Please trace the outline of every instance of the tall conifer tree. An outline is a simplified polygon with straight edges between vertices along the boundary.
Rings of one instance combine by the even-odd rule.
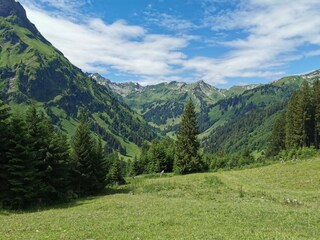
[[[8,188],[9,188],[7,196],[6,203],[13,208],[22,208],[26,206],[36,199],[37,195],[35,188],[38,185],[36,177],[37,173],[36,167],[37,163],[35,160],[35,154],[32,147],[32,142],[27,130],[25,121],[21,116],[17,115],[13,115],[10,126],[10,135],[9,146],[7,154],[8,160],[8,164],[7,168],[8,174]]]
[[[53,128],[51,124],[49,119],[45,118],[42,113],[39,113],[35,105],[31,105],[28,109],[25,116],[26,120],[26,125],[31,144],[31,151],[35,153],[34,160],[36,162],[36,166],[37,172],[36,177],[38,185],[35,186],[38,197],[42,201],[47,201],[45,200],[48,196],[48,192],[51,192],[51,187],[48,181],[47,172],[48,165],[45,161],[47,155],[49,150],[49,147],[52,136]]]
[[[190,100],[186,105],[184,112],[182,116],[182,119],[179,130],[177,134],[177,149],[175,159],[175,163],[174,168],[175,172],[181,174],[185,174],[199,171],[203,170],[203,163],[199,151],[200,144],[197,137],[198,133],[197,122],[194,104]]]
[[[0,102],[0,205],[5,196],[8,191],[8,183],[7,181],[8,177],[7,175],[8,173],[6,168],[8,164],[8,160],[7,155],[9,139],[9,119],[10,113],[9,115],[10,108],[7,106],[1,101]]]
[[[313,97],[314,115],[314,144],[317,150],[319,148],[320,132],[320,81],[318,80],[317,79],[314,83],[313,88]]]
[[[304,125],[302,115],[302,110],[301,99],[300,101],[301,96],[300,92],[295,92],[292,96],[289,102],[288,110],[286,116],[286,131],[285,129],[286,135],[286,149],[292,149],[300,147],[302,147],[303,142],[302,138]]]
[[[267,156],[276,156],[280,151],[285,149],[285,132],[286,118],[285,114],[281,114],[277,119],[274,125],[271,136],[269,140],[267,151]]]
[[[71,191],[71,171],[70,156],[69,152],[70,148],[67,138],[64,134],[53,130],[53,133],[48,147],[48,151],[45,158],[45,162],[47,166],[45,173],[45,178],[43,179],[47,187],[47,196],[50,201],[67,199],[71,196],[68,196],[68,192]]]
[[[95,146],[91,134],[89,127],[86,123],[86,119],[84,114],[82,111],[80,118],[80,123],[77,128],[75,134],[73,138],[72,147],[72,157],[74,164],[75,173],[74,178],[74,185],[76,192],[82,195],[90,194],[95,193],[99,185],[97,178],[95,174],[95,160],[94,162],[95,154]]]
[[[94,162],[95,173],[98,183],[98,190],[102,190],[106,185],[107,183],[108,165],[102,144],[102,141],[100,137],[96,145],[96,152]]]
[[[302,137],[301,141],[303,147],[310,147],[313,141],[313,137],[314,125],[313,127],[314,122],[312,117],[313,117],[312,97],[311,92],[310,86],[306,80],[304,80],[301,87],[300,92],[300,97],[298,100],[298,105],[300,108],[303,125],[302,128]]]

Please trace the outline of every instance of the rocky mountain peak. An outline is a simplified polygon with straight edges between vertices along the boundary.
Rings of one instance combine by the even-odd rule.
[[[302,77],[306,79],[319,78],[320,78],[320,70],[315,70],[317,71],[314,71],[310,73],[303,75]]]
[[[0,0],[0,16],[3,17],[7,17],[13,15],[15,15],[21,18],[26,20],[27,18],[26,13],[24,9],[20,3],[15,1],[16,0]]]

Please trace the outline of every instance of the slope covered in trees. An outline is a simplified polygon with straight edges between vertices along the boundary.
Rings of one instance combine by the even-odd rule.
[[[98,74],[91,74],[90,77],[102,85],[105,86],[113,91],[126,103],[133,109],[138,112],[141,113],[145,120],[152,124],[166,133],[175,133],[177,130],[179,125],[186,101],[191,98],[194,102],[199,124],[199,131],[202,132],[208,129],[213,123],[208,115],[211,106],[219,100],[242,93],[247,90],[257,87],[256,85],[231,87],[229,90],[223,89],[218,89],[202,81],[198,81],[190,84],[179,82],[162,83],[148,86],[142,86],[137,83],[116,83],[104,78]]]
[[[293,151],[306,147],[313,147],[317,149],[319,148],[319,139],[320,135],[319,128],[320,114],[319,110],[320,100],[319,96],[320,90],[320,85],[319,78],[313,82],[312,86],[305,80],[302,84],[300,89],[292,95],[291,99],[290,99],[286,113],[280,116],[277,120],[273,128],[272,134],[270,138],[267,155],[273,156],[278,155],[281,150]]]
[[[75,131],[76,123],[80,113],[78,111],[79,107],[84,107],[91,122],[91,129],[101,136],[103,141],[107,143],[108,151],[116,150],[124,154],[134,155],[138,151],[138,147],[145,140],[151,140],[157,137],[157,132],[144,121],[140,116],[135,113],[126,105],[119,101],[111,90],[98,84],[90,79],[79,69],[73,65],[53,46],[41,35],[33,24],[27,19],[25,11],[21,5],[13,0],[0,0],[0,92],[0,99],[11,104],[14,108],[23,109],[22,105],[27,105],[34,103],[42,107],[52,120],[55,125],[70,135]],[[125,149],[129,149],[129,154]]]
[[[270,84],[262,85],[253,89],[248,90],[241,94],[230,98],[222,99],[212,106],[210,110],[209,115],[214,124],[204,133],[202,133],[202,145],[206,153],[216,153],[222,150],[229,154],[236,153],[240,153],[248,150],[250,152],[257,151],[261,152],[266,150],[272,130],[277,118],[287,109],[289,100],[294,92],[298,90],[304,80],[312,82],[319,78],[318,71],[308,75],[294,76],[281,79]]]

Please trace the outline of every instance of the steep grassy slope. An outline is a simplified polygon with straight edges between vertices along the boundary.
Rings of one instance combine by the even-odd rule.
[[[99,134],[107,144],[108,151],[117,150],[126,155],[126,147],[129,151],[129,155],[133,156],[139,152],[138,146],[145,140],[150,140],[157,137],[157,133],[137,114],[115,97],[111,90],[98,84],[90,79],[79,69],[73,65],[37,31],[34,25],[30,23],[22,6],[13,0],[0,0],[0,98],[10,103],[13,108],[22,109],[19,105],[36,104],[42,108],[52,118],[54,123],[71,135],[77,123],[78,112],[80,107],[85,109],[91,121],[92,130]]]
[[[5,239],[317,239],[320,234],[320,207],[319,202],[320,158],[309,160],[272,165],[260,168],[237,171],[189,175],[185,176],[169,176],[155,179],[135,178],[130,185],[109,191],[110,195],[84,199],[72,204],[58,206],[52,209],[45,209],[38,211],[23,213],[0,212],[0,235]],[[134,195],[128,193],[133,190]]]

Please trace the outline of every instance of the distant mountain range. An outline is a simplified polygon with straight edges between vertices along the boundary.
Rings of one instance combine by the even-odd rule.
[[[248,90],[260,86],[258,85],[236,86],[229,89],[219,89],[212,86],[201,80],[190,84],[179,82],[162,83],[148,86],[141,86],[140,84],[131,82],[125,83],[116,83],[109,80],[96,73],[94,74],[89,74],[89,76],[100,84],[105,86],[116,93],[120,99],[130,106],[134,110],[141,114],[146,120],[154,126],[168,133],[171,132],[175,132],[180,121],[180,117],[183,111],[185,102],[190,99],[194,102],[200,119],[200,132],[204,131],[211,126],[210,120],[208,117],[209,108],[218,101],[226,98],[238,95]]]
[[[13,0],[0,0],[0,98],[11,105],[13,109],[24,110],[26,106],[32,103],[37,105],[53,120],[54,124],[72,136],[76,125],[79,109],[84,107],[90,120],[92,131],[101,136],[105,142],[109,153],[115,150],[130,157],[139,154],[139,146],[144,142],[167,135],[173,138],[178,127],[185,103],[189,99],[193,100],[196,106],[201,140],[204,151],[214,153],[222,150],[227,152],[252,151],[261,151],[265,149],[274,122],[277,116],[286,109],[288,101],[294,91],[298,89],[304,79],[311,81],[320,77],[320,71],[316,71],[306,75],[286,77],[269,84],[261,85],[236,86],[229,89],[218,89],[202,81],[189,84],[181,82],[162,83],[150,86],[142,86],[137,83],[116,83],[104,78],[98,74],[86,74],[69,62],[60,51],[50,44],[27,18],[25,11],[21,5]]]
[[[202,81],[189,84],[178,82],[162,83],[149,86],[142,86],[137,83],[116,83],[104,78],[98,74],[90,74],[90,77],[102,85],[113,91],[125,103],[140,114],[152,125],[156,127],[169,136],[173,136],[178,127],[185,103],[188,99],[192,99],[196,105],[200,134],[205,152],[216,152],[222,150],[229,152],[237,152],[245,150],[254,151],[261,151],[265,149],[275,120],[278,115],[285,110],[292,93],[298,89],[304,79],[311,82],[320,77],[320,71],[315,71],[305,75],[285,77],[269,84],[265,84],[241,86],[235,86],[229,89],[218,89]]]

